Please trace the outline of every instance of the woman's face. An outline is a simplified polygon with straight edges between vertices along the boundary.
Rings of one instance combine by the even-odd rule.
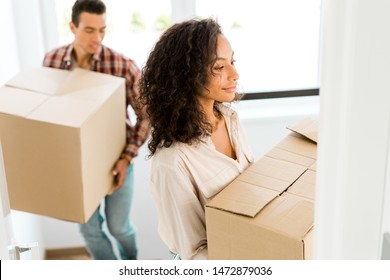
[[[234,64],[234,53],[228,40],[223,35],[219,35],[217,39],[217,57],[216,61],[212,67],[212,72],[209,73],[209,81],[203,94],[202,98],[220,102],[229,102],[233,100],[236,93],[237,81],[239,77]]]

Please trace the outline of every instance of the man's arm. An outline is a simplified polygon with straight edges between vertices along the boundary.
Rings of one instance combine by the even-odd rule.
[[[138,154],[138,150],[148,137],[150,132],[150,124],[147,118],[146,112],[146,108],[138,101],[139,96],[138,83],[140,76],[140,71],[137,66],[133,63],[129,63],[129,68],[125,77],[126,81],[126,104],[132,107],[137,117],[136,123],[133,125],[131,124],[127,110],[126,109],[127,119],[127,129],[126,133],[127,139],[127,144],[124,153],[132,158],[136,157]]]

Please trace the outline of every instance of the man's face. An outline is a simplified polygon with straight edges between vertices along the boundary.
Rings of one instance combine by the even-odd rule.
[[[76,48],[77,48],[85,54],[94,54],[99,52],[101,45],[101,43],[105,35],[106,25],[106,21],[105,14],[101,14],[101,15],[84,12],[83,11],[80,15],[79,23],[77,27],[71,21],[70,26],[72,32],[75,36],[75,40],[74,43]]]

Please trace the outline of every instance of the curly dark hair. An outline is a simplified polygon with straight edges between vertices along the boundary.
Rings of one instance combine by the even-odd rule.
[[[164,32],[152,50],[142,71],[140,83],[140,102],[147,106],[147,112],[152,128],[151,139],[148,144],[151,157],[159,147],[169,147],[175,142],[180,142],[190,144],[201,140],[202,136],[212,132],[212,126],[208,121],[196,97],[203,93],[209,80],[209,73],[212,73],[212,69],[217,57],[217,38],[222,32],[220,25],[213,19],[191,19],[174,25]]]

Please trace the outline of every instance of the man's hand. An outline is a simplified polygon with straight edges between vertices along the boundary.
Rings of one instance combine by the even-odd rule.
[[[116,163],[116,164],[113,170],[114,182],[114,190],[117,190],[121,188],[123,183],[124,183],[126,177],[127,171],[129,164],[131,164],[131,159],[128,155],[128,157],[119,159]]]

